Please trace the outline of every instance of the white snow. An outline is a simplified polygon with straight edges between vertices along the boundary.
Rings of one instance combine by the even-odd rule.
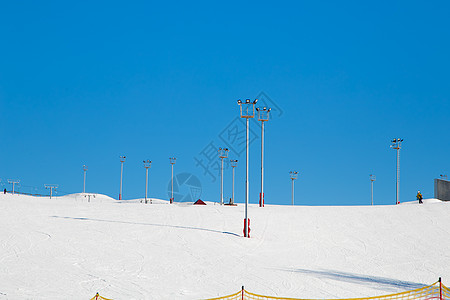
[[[205,206],[194,206],[186,203],[169,205],[166,201],[154,199],[153,204],[144,204],[139,201],[119,201],[99,194],[89,202],[80,194],[58,197],[54,199],[0,194],[0,299],[90,299],[98,292],[105,297],[115,299],[196,299],[223,296],[236,292],[244,285],[246,290],[263,295],[307,298],[335,298],[373,296],[408,290],[430,284],[442,276],[444,284],[450,285],[450,204],[431,199],[419,206],[416,202],[393,206],[344,206],[340,207],[284,206],[249,207],[251,238],[242,238],[244,204],[233,207],[209,203]]]

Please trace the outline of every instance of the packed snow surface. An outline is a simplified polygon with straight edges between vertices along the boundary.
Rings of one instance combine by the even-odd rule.
[[[248,291],[263,295],[308,298],[339,298],[373,296],[409,290],[433,283],[442,276],[444,284],[450,285],[450,204],[434,200],[425,200],[423,206],[416,203],[387,206],[344,206],[340,207],[302,206],[270,206],[260,208],[255,205],[249,207],[251,238],[242,238],[244,205],[222,206],[208,202],[206,206],[176,203],[171,205],[164,201],[154,199],[150,205],[135,201],[118,201],[99,194],[89,202],[82,194],[58,197],[54,199],[0,194],[0,299],[90,299],[98,292],[105,297],[115,299],[198,299],[228,295],[238,291],[244,285]]]

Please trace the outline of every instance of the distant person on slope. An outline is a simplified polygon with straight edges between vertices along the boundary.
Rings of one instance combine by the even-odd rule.
[[[4,190],[4,194],[8,193],[7,192],[6,187]]]
[[[416,196],[416,197],[419,202],[419,204],[422,204],[423,203],[422,198],[423,200],[423,197],[420,191],[419,190]]]

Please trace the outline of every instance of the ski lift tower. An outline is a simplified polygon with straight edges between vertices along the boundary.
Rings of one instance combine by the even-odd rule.
[[[271,108],[264,107],[262,108],[255,108],[258,113],[258,121],[261,121],[261,188],[259,204],[260,207],[264,207],[264,192],[263,188],[264,180],[264,131],[264,122],[268,121],[269,119],[269,113],[271,110]]]
[[[235,167],[237,166],[238,160],[230,160],[231,165],[232,169],[232,194],[231,203],[229,204],[233,205],[234,203],[234,190],[235,174]]]
[[[399,193],[400,173],[400,154],[401,144],[403,141],[403,139],[399,138],[394,138],[391,142],[393,143],[389,146],[393,149],[397,150],[397,165],[396,184],[396,204],[400,204]]]
[[[370,174],[371,188],[371,204],[373,207],[373,184],[375,180],[376,182],[376,176],[372,174]]]
[[[120,186],[119,200],[122,200],[122,186],[123,170],[123,163],[125,162],[126,158],[126,156],[120,156],[121,168],[120,185]]]
[[[298,172],[296,171],[290,171],[290,177],[292,181],[292,206],[294,206],[294,182],[297,178],[298,176]]]
[[[170,157],[172,158],[169,158],[171,166],[172,172],[171,189],[171,196],[170,201],[171,205],[174,201],[173,182],[174,184],[173,179],[174,181],[173,173],[173,169],[175,162],[176,164],[176,158],[174,157]]]
[[[20,180],[16,180],[8,179],[8,183],[12,184],[12,194],[14,195],[15,188],[15,184],[19,184],[20,182]]]
[[[46,184],[44,185],[46,189],[50,189],[50,199],[52,198],[52,194],[54,189],[56,190],[58,187],[58,185],[54,184]]]
[[[145,191],[145,203],[146,205],[148,201],[147,200],[148,181],[148,170],[151,166],[152,161],[151,161],[147,159],[143,161],[145,169],[146,169],[146,174]],[[150,202],[151,204],[151,199]]]
[[[244,231],[244,237],[249,237],[249,225],[250,220],[248,218],[248,212],[249,190],[249,119],[254,118],[255,114],[255,106],[258,100],[250,101],[250,99],[246,99],[245,102],[239,100],[237,101],[240,107],[240,117],[246,119],[246,171],[245,194],[245,208]]]
[[[229,150],[228,148],[219,148],[218,153],[219,153],[219,157],[221,160],[221,172],[220,176],[221,180],[220,187],[220,203],[221,205],[225,204],[223,202],[223,160],[224,158],[228,158],[228,154]]]

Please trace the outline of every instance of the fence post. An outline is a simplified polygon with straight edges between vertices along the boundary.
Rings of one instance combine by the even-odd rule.
[[[242,286],[241,295],[241,299],[244,300],[244,286]]]
[[[98,299],[99,295],[98,291],[95,297],[96,300]]]
[[[439,286],[440,296],[440,300],[443,300],[442,295],[442,281],[440,276],[439,278]]]

